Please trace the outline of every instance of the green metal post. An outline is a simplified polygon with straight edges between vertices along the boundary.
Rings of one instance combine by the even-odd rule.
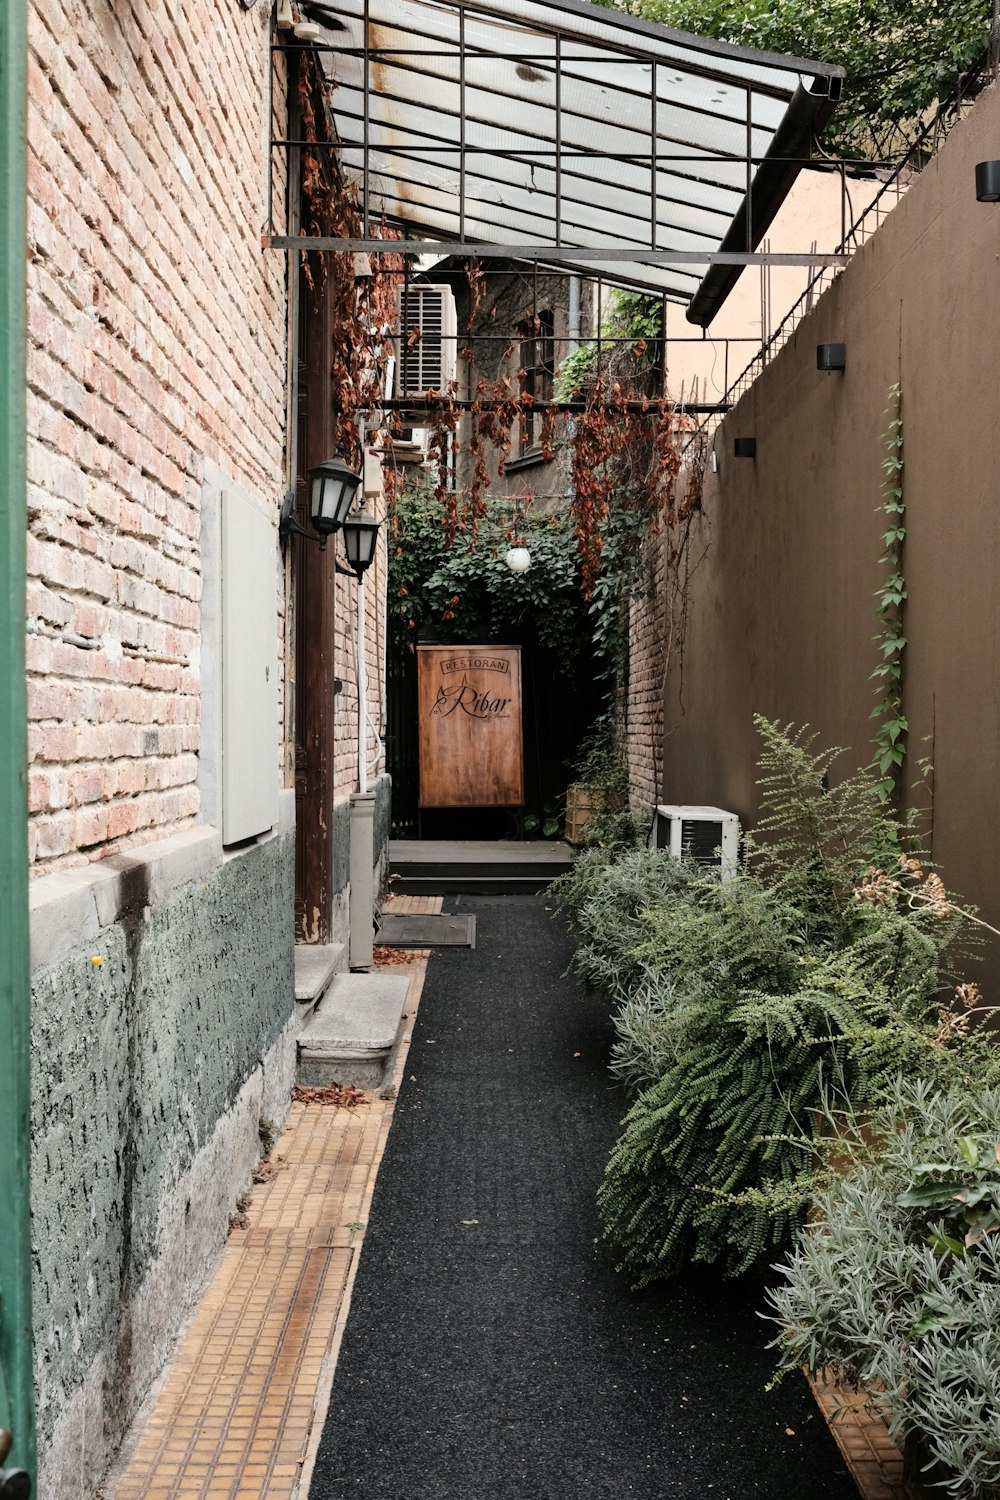
[[[31,1325],[30,1154],[30,983],[27,883],[26,713],[25,686],[26,466],[25,291],[26,257],[26,62],[27,0],[0,0],[0,1425],[13,1434],[14,1444],[6,1464],[26,1470],[35,1479],[36,1449]]]

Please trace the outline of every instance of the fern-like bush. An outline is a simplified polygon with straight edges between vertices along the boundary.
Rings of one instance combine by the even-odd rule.
[[[830,1108],[864,1109],[872,1104],[902,1064],[953,1079],[961,1068],[960,1058],[937,1040],[927,1016],[941,976],[933,945],[910,941],[909,924],[897,914],[872,914],[867,931],[849,948],[798,953],[798,983],[784,992],[703,988],[695,1014],[685,1017],[685,1045],[661,1077],[639,1096],[626,1118],[599,1194],[604,1223],[636,1285],[679,1272],[689,1261],[718,1262],[732,1275],[743,1271],[766,1252],[788,1246],[802,1227],[812,1190],[813,1136],[817,1120]],[[905,964],[897,962],[898,951],[909,951]]]
[[[994,1058],[981,1059],[994,1081],[981,1089],[934,1090],[926,1082],[897,1082],[890,1101],[858,1135],[829,1143],[838,1168],[816,1197],[809,1230],[783,1268],[783,1284],[768,1295],[778,1322],[782,1370],[833,1368],[853,1382],[863,1381],[873,1400],[888,1413],[894,1436],[919,1435],[926,1461],[940,1465],[933,1478],[953,1500],[996,1500],[1000,1495],[1000,1209],[1000,1101]]]
[[[825,1108],[867,1108],[902,1067],[946,1083],[959,1077],[965,1026],[942,1030],[939,996],[949,988],[948,961],[960,920],[936,887],[927,900],[923,872],[906,850],[908,831],[884,809],[869,772],[829,785],[834,752],[815,753],[807,736],[760,719],[762,815],[743,870],[732,880],[679,866],[655,851],[584,855],[562,893],[578,934],[576,973],[605,990],[616,1008],[612,1072],[638,1093],[598,1195],[606,1229],[637,1286],[678,1271],[690,1261],[717,1262],[734,1274],[795,1238],[813,1185],[815,1124]]]
[[[576,859],[571,873],[559,881],[553,889],[563,911],[570,916],[578,936],[572,969],[587,985],[605,990],[615,1001],[623,1002],[639,989],[647,972],[638,951],[648,940],[648,913],[662,904],[672,907],[683,900],[682,893],[691,885],[694,875],[662,851],[616,845],[586,848]]]

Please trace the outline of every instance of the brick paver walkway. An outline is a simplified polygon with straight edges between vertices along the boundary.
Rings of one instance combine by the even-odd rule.
[[[370,1092],[355,1109],[294,1102],[285,1131],[273,1150],[274,1175],[253,1189],[246,1228],[232,1231],[210,1286],[200,1302],[160,1386],[139,1415],[124,1457],[102,1491],[105,1500],[297,1500],[307,1494],[313,1453],[328,1401],[332,1375],[374,1184],[393,1113],[393,1100]],[[404,970],[411,974],[402,1042],[398,1050],[392,1083],[397,1090],[402,1078],[428,955],[414,954]],[[441,911],[441,897],[396,897],[391,908],[401,913]]]

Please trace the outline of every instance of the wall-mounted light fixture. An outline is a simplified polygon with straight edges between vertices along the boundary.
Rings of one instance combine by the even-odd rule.
[[[844,371],[846,366],[846,343],[824,343],[817,346],[817,370],[827,372]]]
[[[756,439],[752,437],[736,437],[734,444],[734,456],[740,458],[755,458],[756,454]]]
[[[309,471],[310,515],[315,532],[307,531],[291,514],[295,496],[291,492],[286,496],[279,522],[279,536],[283,545],[291,534],[300,535],[325,547],[327,538],[337,532],[344,524],[356,491],[361,482],[361,476],[353,472],[339,454],[334,458],[326,461]]]
[[[976,190],[977,200],[981,202],[1000,202],[1000,160],[991,160],[978,163],[975,168]]]
[[[374,558],[380,522],[367,512],[351,514],[343,521],[343,531],[345,551],[348,564],[359,580],[371,564]]]
[[[528,570],[531,564],[531,556],[529,550],[523,546],[511,546],[506,553],[504,560],[508,568],[515,574],[522,574]]]

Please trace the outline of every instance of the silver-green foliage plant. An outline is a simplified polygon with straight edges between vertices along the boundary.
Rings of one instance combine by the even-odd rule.
[[[934,1478],[954,1500],[996,1500],[1000,1490],[1000,1106],[993,1063],[994,1086],[941,1092],[920,1081],[897,1082],[891,1101],[859,1133],[829,1143],[836,1169],[815,1199],[808,1232],[782,1268],[783,1283],[768,1295],[780,1326],[782,1372],[805,1366],[813,1373],[828,1367],[865,1386],[874,1402],[886,1412],[897,1440],[916,1433],[929,1461],[940,1466]]]
[[[581,938],[577,972],[606,989],[619,1008],[615,1071],[632,1085],[648,1083],[625,1120],[598,1197],[606,1229],[637,1286],[677,1272],[690,1261],[718,1262],[730,1273],[743,1271],[767,1250],[790,1243],[802,1227],[810,1186],[816,1117],[831,1099],[863,1108],[900,1068],[949,1079],[961,1065],[937,1033],[937,996],[948,987],[947,958],[959,920],[945,902],[913,901],[903,879],[872,883],[872,868],[898,867],[905,830],[887,812],[866,772],[829,787],[830,754],[815,754],[807,737],[758,719],[764,750],[761,758],[763,814],[746,868],[732,881],[685,870],[656,886],[661,867],[637,854],[601,873],[595,860],[584,874],[590,892],[572,912]]]
[[[622,1004],[614,1019],[616,1038],[609,1063],[611,1074],[633,1094],[639,1093],[653,1084],[684,1055],[690,1046],[692,1030],[700,1023],[702,1012],[700,991],[696,981],[674,981],[651,975]]]
[[[589,986],[604,990],[615,1003],[622,1004],[641,988],[648,972],[643,952],[648,940],[650,911],[676,902],[695,877],[660,849],[594,846],[581,853],[575,861],[572,873],[554,888],[555,895],[576,929],[577,943],[572,969]]]

